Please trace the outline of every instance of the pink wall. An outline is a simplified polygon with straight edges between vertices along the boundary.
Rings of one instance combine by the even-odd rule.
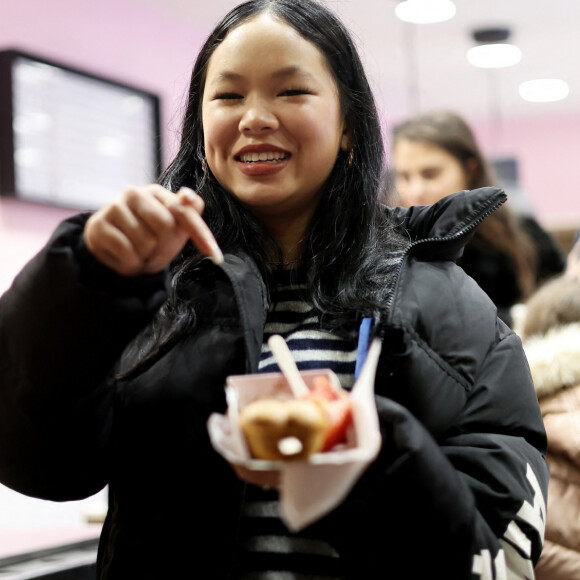
[[[162,104],[162,138],[166,163],[175,151],[182,107],[193,62],[204,36],[200,31],[160,12],[146,3],[132,0],[3,0],[0,12],[0,49],[15,48],[132,85],[159,94]],[[58,222],[75,212],[58,208],[50,208],[0,198],[0,294],[4,291],[25,262],[41,248]]]
[[[565,115],[548,117],[539,114],[533,117],[503,121],[500,127],[482,123],[475,125],[477,135],[486,154],[500,156],[512,156],[518,159],[521,186],[530,199],[540,221],[546,226],[561,227],[580,227],[580,174],[578,170],[578,160],[580,153],[580,117],[576,115]]]
[[[130,0],[33,0],[3,0],[0,12],[0,49],[17,48],[157,93],[162,99],[162,117],[164,145],[166,149],[166,160],[175,147],[175,133],[178,129],[180,120],[178,110],[183,102],[191,68],[200,45],[204,38],[204,33],[162,13],[146,2]]]

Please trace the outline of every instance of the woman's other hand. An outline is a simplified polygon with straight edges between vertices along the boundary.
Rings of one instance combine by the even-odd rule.
[[[126,189],[118,199],[105,206],[90,217],[85,226],[84,235],[87,247],[97,260],[123,276],[133,276],[161,272],[177,256],[187,241],[191,240],[197,249],[217,263],[223,261],[223,256],[208,226],[201,217],[204,207],[204,201],[189,188],[182,188],[175,194],[159,185],[150,185],[143,187],[133,187]]]

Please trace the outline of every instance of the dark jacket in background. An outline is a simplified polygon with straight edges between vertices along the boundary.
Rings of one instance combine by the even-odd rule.
[[[463,255],[458,262],[468,275],[475,279],[492,300],[498,309],[498,314],[507,325],[512,326],[511,307],[524,301],[512,259],[502,251],[491,247],[485,239],[476,234],[465,247]],[[535,281],[538,286],[554,276],[564,271],[566,262],[564,256],[557,246],[552,237],[543,229],[535,219],[529,216],[519,216],[518,221],[519,226],[532,243],[532,247],[536,260],[536,272]]]
[[[518,220],[521,228],[533,242],[537,253],[537,263],[536,282],[538,286],[549,279],[561,273],[565,270],[566,261],[564,255],[556,243],[553,237],[545,230],[541,226],[533,216],[520,216]]]

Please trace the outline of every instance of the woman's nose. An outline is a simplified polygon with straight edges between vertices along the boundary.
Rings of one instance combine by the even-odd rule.
[[[404,180],[398,180],[396,185],[398,193],[401,199],[402,204],[407,207],[414,205],[420,205],[425,203],[426,193],[426,186],[424,182],[421,178],[411,177]]]
[[[261,100],[257,101],[249,102],[247,107],[243,113],[239,125],[239,131],[242,133],[260,133],[265,131],[269,131],[277,129],[279,124],[276,116],[266,102]]]

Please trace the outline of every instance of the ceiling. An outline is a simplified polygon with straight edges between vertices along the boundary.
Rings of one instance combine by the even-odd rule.
[[[580,0],[454,0],[458,11],[452,20],[438,24],[414,25],[399,21],[393,12],[398,0],[325,0],[326,5],[339,14],[355,38],[375,92],[379,107],[388,122],[395,122],[420,110],[431,108],[451,108],[463,114],[471,121],[520,117],[580,114],[580,77],[578,60],[580,56]],[[509,27],[512,31],[511,41],[519,46],[523,54],[521,63],[509,68],[489,70],[473,68],[466,60],[465,53],[473,45],[472,30],[489,26]],[[238,2],[233,0],[141,0],[194,25],[210,32],[217,21]],[[570,83],[570,94],[566,100],[554,103],[538,104],[527,103],[518,96],[519,82],[544,77],[558,77]]]

